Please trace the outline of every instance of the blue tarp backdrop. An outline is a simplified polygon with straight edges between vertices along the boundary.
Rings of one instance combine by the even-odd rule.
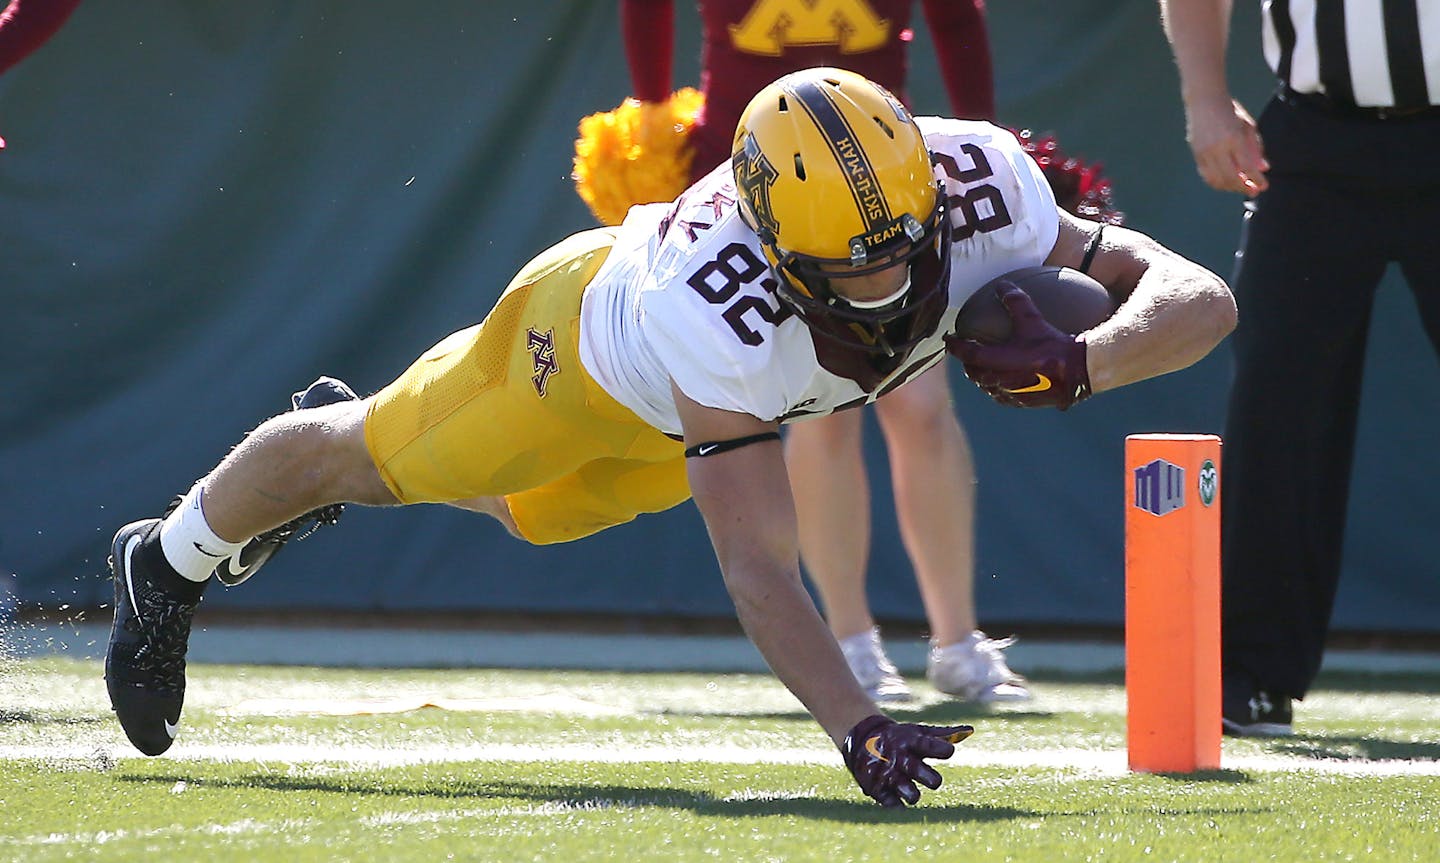
[[[0,80],[0,130],[12,145],[0,159],[0,572],[15,572],[22,600],[51,606],[108,602],[105,556],[119,524],[160,510],[260,420],[287,407],[289,393],[326,372],[373,392],[439,337],[482,318],[514,270],[541,248],[592,223],[568,178],[576,120],[617,104],[629,91],[613,1],[424,2],[401,14],[382,2],[161,0],[133,3],[92,0],[49,45]],[[351,512],[238,590],[212,590],[207,603],[231,608],[462,609],[710,615],[731,613],[699,517],[690,504],[566,547],[525,548],[484,518],[438,507]],[[956,402],[976,455],[980,487],[978,595],[982,621],[1117,625],[1123,618],[1123,436],[1139,431],[1221,432],[1230,365],[1228,345],[1188,371],[1099,397],[1068,413],[1010,411],[989,403],[956,375]],[[1198,181],[1186,146],[1176,78],[1152,2],[1012,0],[989,8],[1001,121],[1057,134],[1067,150],[1103,161],[1131,224],[1228,276],[1242,205]],[[1440,465],[1433,429],[1440,379],[1402,283],[1391,276],[1377,308],[1338,628],[1434,631],[1440,627],[1440,585],[1429,546],[1440,505],[1427,493]],[[876,514],[871,589],[880,616],[920,620],[922,610],[892,515],[883,445],[873,424],[867,442]],[[1268,90],[1251,3],[1239,3],[1232,55],[1236,90],[1257,112]],[[917,32],[910,90],[918,113],[946,107],[924,26]],[[678,3],[677,86],[697,79],[698,22],[689,4]]]

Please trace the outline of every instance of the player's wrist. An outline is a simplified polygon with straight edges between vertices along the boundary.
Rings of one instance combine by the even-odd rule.
[[[882,714],[872,714],[858,721],[845,736],[839,747],[845,765],[863,791],[869,796],[875,797],[877,791],[887,784],[883,777],[877,776],[877,766],[889,765],[889,759],[879,754],[879,742],[882,731],[897,722]]]
[[[839,745],[846,764],[853,770],[857,750],[862,750],[864,741],[876,731],[886,726],[895,724],[895,720],[881,714],[872,714],[854,724]]]

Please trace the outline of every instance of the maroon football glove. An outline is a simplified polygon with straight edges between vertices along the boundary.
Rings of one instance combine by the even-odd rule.
[[[1056,407],[1063,411],[1089,396],[1091,391],[1086,362],[1086,345],[1083,338],[1062,332],[1047,321],[1024,290],[1008,284],[1000,289],[999,296],[1013,322],[1012,334],[1004,342],[987,345],[971,339],[947,338],[947,347],[962,363],[968,378],[999,403],[1019,407]]]
[[[954,745],[973,734],[973,727],[966,725],[945,727],[898,723],[877,713],[857,723],[847,736],[841,749],[845,763],[863,792],[884,807],[901,807],[905,803],[914,804],[921,798],[916,781],[931,789],[939,788],[942,781],[941,775],[922,759],[929,758],[948,759],[955,751]]]

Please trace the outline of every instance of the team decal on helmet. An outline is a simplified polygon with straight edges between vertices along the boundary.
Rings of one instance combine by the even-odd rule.
[[[793,89],[801,106],[824,134],[824,138],[842,171],[854,198],[857,209],[867,228],[867,234],[878,226],[892,221],[884,193],[876,179],[868,155],[857,142],[855,132],[827,92],[814,81],[799,81]]]
[[[760,148],[753,134],[747,134],[732,159],[733,169],[737,188],[753,213],[756,227],[762,231],[761,237],[772,237],[779,233],[780,227],[774,216],[770,200],[770,189],[780,175]]]

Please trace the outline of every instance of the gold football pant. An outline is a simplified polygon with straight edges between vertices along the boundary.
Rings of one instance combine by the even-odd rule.
[[[569,541],[633,519],[638,513],[663,511],[689,498],[682,444],[649,426],[605,392],[581,367],[578,350],[581,292],[607,257],[616,232],[602,228],[576,234],[531,260],[512,281],[483,322],[450,335],[417,359],[401,376],[374,396],[365,423],[366,444],[384,482],[402,503],[447,502],[482,496],[504,496],[522,536],[536,544]]]

